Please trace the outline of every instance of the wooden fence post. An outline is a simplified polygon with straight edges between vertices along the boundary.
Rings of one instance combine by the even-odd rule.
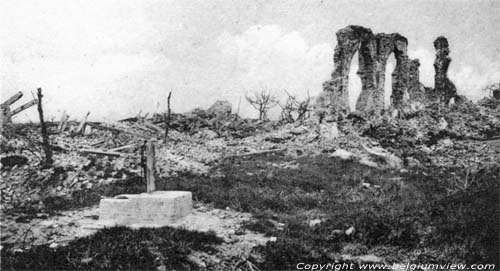
[[[150,140],[147,142],[146,151],[146,173],[147,191],[148,193],[152,192],[156,190],[155,183],[156,168],[155,167],[155,144],[154,140]]]
[[[165,128],[164,143],[166,143],[168,136],[169,128],[171,119],[171,115],[170,102],[172,91],[170,91],[167,98],[167,115],[165,121]]]
[[[52,152],[51,148],[47,131],[46,125],[44,121],[43,111],[42,104],[42,97],[43,97],[41,88],[38,88],[38,109],[41,127],[42,138],[43,142],[43,146],[45,154],[45,166],[51,165],[53,161],[52,158]]]

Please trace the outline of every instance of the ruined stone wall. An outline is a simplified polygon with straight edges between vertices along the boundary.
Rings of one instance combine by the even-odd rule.
[[[409,73],[407,49],[408,42],[406,38],[398,34],[394,34],[394,52],[396,60],[396,67],[392,75],[392,86],[391,105],[396,108],[401,108],[404,104],[405,100],[405,96],[408,96]]]
[[[408,104],[408,100],[426,102],[438,99],[443,103],[448,104],[452,98],[458,98],[456,87],[447,76],[447,72],[451,59],[449,55],[449,47],[447,39],[439,36],[433,43],[436,50],[436,59],[434,63],[435,72],[435,88],[433,92],[427,93],[426,88],[419,82],[419,70],[420,64],[418,59],[410,60],[407,53],[408,49],[408,40],[403,36],[397,33],[387,34],[383,33],[373,34],[370,29],[351,25],[337,31],[337,43],[334,56],[334,70],[332,74],[332,78],[323,84],[324,91],[320,98],[323,112],[337,114],[345,114],[349,112],[349,73],[353,55],[358,52],[359,59],[359,69],[357,73],[361,78],[362,89],[356,105],[356,110],[366,115],[373,116],[380,115],[384,108],[385,92],[385,74],[387,62],[390,55],[394,54],[396,61],[396,66],[392,74],[392,84],[391,107],[395,109],[401,109]]]
[[[327,81],[322,85],[326,93],[327,92],[326,102],[323,106],[335,111],[335,113],[344,113],[349,112],[349,98],[348,94],[349,74],[351,64],[353,56],[359,49],[361,43],[369,38],[373,35],[370,29],[358,26],[349,26],[336,32],[337,40],[337,45],[334,54],[334,69],[331,80]]]
[[[349,112],[348,84],[350,67],[354,55],[358,50],[359,62],[359,69],[357,73],[361,77],[362,89],[359,99],[356,104],[356,110],[369,114],[374,115],[380,114],[384,108],[385,82],[385,72],[388,58],[393,52],[396,59],[396,67],[392,75],[393,85],[393,93],[391,97],[392,102],[391,105],[397,108],[403,105],[408,94],[409,76],[409,66],[407,52],[407,47],[408,43],[406,38],[396,33],[392,34],[379,33],[374,35],[371,30],[360,26],[349,26],[342,29],[337,32],[337,47],[335,48],[334,63],[334,71],[332,74],[332,79],[323,84],[324,90],[327,94],[325,98],[328,104],[335,111]]]
[[[449,46],[448,42],[446,38],[440,35],[434,42],[434,46],[436,50],[436,58],[434,63],[435,75],[435,93],[442,103],[448,104],[451,98],[457,98],[457,90],[455,86],[448,77],[447,73],[451,60],[449,56]]]

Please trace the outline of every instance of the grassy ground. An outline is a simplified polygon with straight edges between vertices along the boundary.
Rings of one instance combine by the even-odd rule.
[[[91,236],[73,241],[67,246],[54,249],[50,248],[46,245],[34,247],[27,251],[16,253],[4,248],[1,255],[2,259],[1,264],[2,270],[116,270],[155,270],[159,268],[166,270],[186,270],[197,269],[197,265],[189,260],[188,256],[192,250],[210,252],[214,251],[213,245],[219,244],[223,241],[211,233],[200,233],[166,227],[162,228],[133,230],[123,227],[117,227],[102,230]]]
[[[295,169],[282,168],[278,166],[291,160],[283,156],[265,156],[227,160],[214,170],[213,175],[218,176],[209,179],[186,176],[182,178],[165,180],[164,188],[190,190],[198,200],[212,203],[221,208],[227,207],[254,213],[259,220],[248,224],[247,228],[260,231],[277,237],[277,241],[256,249],[264,255],[264,260],[259,263],[261,269],[293,269],[298,262],[329,262],[338,259],[340,253],[351,254],[375,253],[390,260],[435,263],[443,262],[498,263],[499,247],[499,193],[500,167],[483,169],[474,176],[476,182],[465,190],[456,187],[457,178],[465,178],[465,172],[434,168],[423,171],[415,170],[403,173],[375,169],[351,162],[320,155],[316,157],[303,157],[292,163],[299,164]],[[314,219],[321,219],[322,223],[311,227],[308,222]],[[350,227],[355,227],[355,234],[347,235],[343,232]],[[362,183],[369,183],[370,187],[363,186]],[[278,223],[285,224],[281,230]]]
[[[159,181],[157,189],[191,190],[195,199],[219,207],[254,213],[256,220],[244,225],[247,229],[259,231],[278,239],[254,250],[263,257],[251,259],[261,270],[294,269],[298,262],[331,262],[339,259],[341,254],[361,255],[371,253],[384,257],[390,262],[452,263],[499,263],[499,194],[500,166],[484,168],[473,176],[466,176],[465,170],[440,168],[413,169],[407,172],[374,169],[354,162],[330,158],[326,154],[313,157],[292,158],[279,155],[268,155],[234,158],[223,161],[206,177],[188,175]],[[212,245],[221,242],[215,236],[167,228],[135,231],[124,228],[115,228],[102,231],[91,237],[76,240],[66,247],[51,249],[46,246],[35,247],[26,252],[14,254],[4,247],[2,251],[2,269],[153,269],[163,265],[168,269],[197,269],[186,257],[193,250],[210,250]],[[66,209],[97,204],[101,196],[112,196],[124,193],[139,193],[146,190],[141,178],[133,178],[112,184],[100,186],[73,195],[71,200],[54,199],[53,208]],[[466,187],[458,185],[465,178],[475,178],[474,184]],[[322,222],[310,227],[309,222],[319,218]],[[352,227],[356,230],[348,236],[344,231]]]

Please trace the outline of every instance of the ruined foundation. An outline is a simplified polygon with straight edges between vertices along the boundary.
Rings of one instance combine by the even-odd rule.
[[[189,214],[192,209],[192,196],[191,192],[183,191],[156,191],[151,193],[133,194],[128,194],[120,195],[110,199],[101,199],[99,209],[99,224],[106,226],[120,226],[143,227],[159,227],[168,225]]]

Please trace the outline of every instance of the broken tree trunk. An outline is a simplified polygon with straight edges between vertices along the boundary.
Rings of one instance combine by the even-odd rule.
[[[42,97],[43,97],[41,88],[38,88],[37,92],[38,98],[38,109],[40,121],[43,144],[43,148],[45,153],[45,165],[51,165],[53,161],[52,160],[52,152],[47,131],[46,125],[44,121],[43,111],[42,104]]]
[[[76,131],[76,134],[82,133],[84,131],[85,127],[88,117],[90,114],[90,112],[87,112],[87,113],[82,121],[78,127]]]
[[[170,91],[168,96],[167,99],[167,116],[165,122],[165,133],[164,142],[166,142],[168,135],[170,123],[171,117],[171,113],[170,104],[171,94],[172,92]]]
[[[152,192],[156,190],[155,183],[155,173],[156,175],[155,166],[155,144],[153,140],[149,140],[147,144],[146,149],[146,173],[147,191],[148,193]]]

